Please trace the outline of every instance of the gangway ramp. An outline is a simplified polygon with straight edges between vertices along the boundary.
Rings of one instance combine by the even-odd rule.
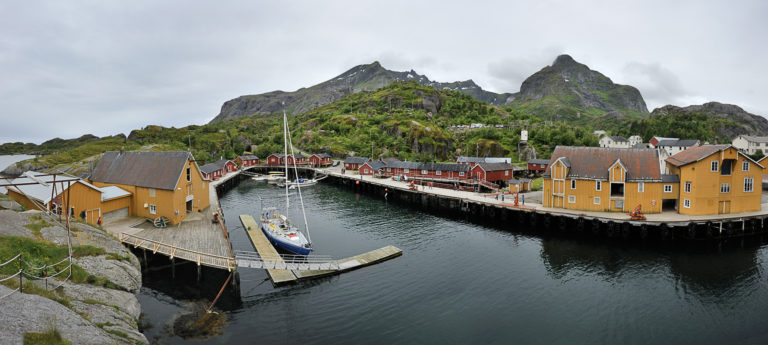
[[[299,280],[318,278],[345,272],[388,260],[402,255],[402,250],[392,246],[388,246],[348,258],[333,261],[330,257],[317,255],[301,256],[285,255],[281,256],[272,245],[261,230],[253,217],[249,215],[240,215],[240,220],[257,252],[240,251],[236,253],[236,260],[238,267],[246,267],[266,269],[274,285],[281,285],[295,282]]]

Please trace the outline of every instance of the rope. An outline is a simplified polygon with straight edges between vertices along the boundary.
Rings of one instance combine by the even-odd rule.
[[[9,276],[5,278],[0,279],[0,283],[1,282],[14,278],[23,272],[24,271],[20,270],[18,272],[13,275]]]
[[[3,296],[0,296],[0,300],[4,299],[4,298],[8,297],[16,292],[17,292],[21,289],[19,288],[17,288],[13,290],[7,294]]]
[[[2,264],[0,264],[0,267],[2,267],[12,262],[21,257],[21,253],[19,253],[13,258],[9,260]]]

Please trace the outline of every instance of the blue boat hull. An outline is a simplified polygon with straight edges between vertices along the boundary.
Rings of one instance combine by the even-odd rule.
[[[265,229],[263,224],[260,224],[260,228],[265,235],[273,245],[295,254],[302,255],[307,255],[311,252],[311,248],[306,248],[289,243],[285,242],[282,238],[274,237],[270,232]]]

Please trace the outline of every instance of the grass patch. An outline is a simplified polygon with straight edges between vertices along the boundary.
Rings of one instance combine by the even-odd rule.
[[[113,334],[126,339],[130,339],[127,333],[118,330],[114,330],[110,329],[111,330],[106,330],[107,333]]]
[[[32,223],[24,225],[24,227],[31,230],[37,239],[43,240],[41,232],[42,227],[43,228],[52,226],[53,225],[45,221],[40,215],[36,215],[29,218],[32,222]]]
[[[130,257],[126,255],[122,255],[114,253],[108,253],[106,259],[108,260],[112,260],[125,261],[130,262]]]
[[[63,339],[61,335],[57,329],[53,329],[55,330],[50,330],[43,333],[29,332],[24,334],[24,344],[47,345],[71,345],[73,344]]]
[[[539,191],[543,189],[543,179],[544,178],[540,177],[538,178],[537,178],[532,181],[531,190],[534,191]]]

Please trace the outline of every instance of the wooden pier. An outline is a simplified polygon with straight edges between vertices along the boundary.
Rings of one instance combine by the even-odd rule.
[[[349,258],[332,261],[339,270],[315,270],[311,271],[299,270],[291,270],[269,269],[267,271],[272,282],[276,286],[292,283],[302,280],[317,278],[338,274],[381,262],[403,255],[401,250],[393,246],[388,246]],[[274,260],[280,260],[280,256],[261,230],[253,217],[249,215],[240,215],[240,219],[252,243],[260,256]]]

